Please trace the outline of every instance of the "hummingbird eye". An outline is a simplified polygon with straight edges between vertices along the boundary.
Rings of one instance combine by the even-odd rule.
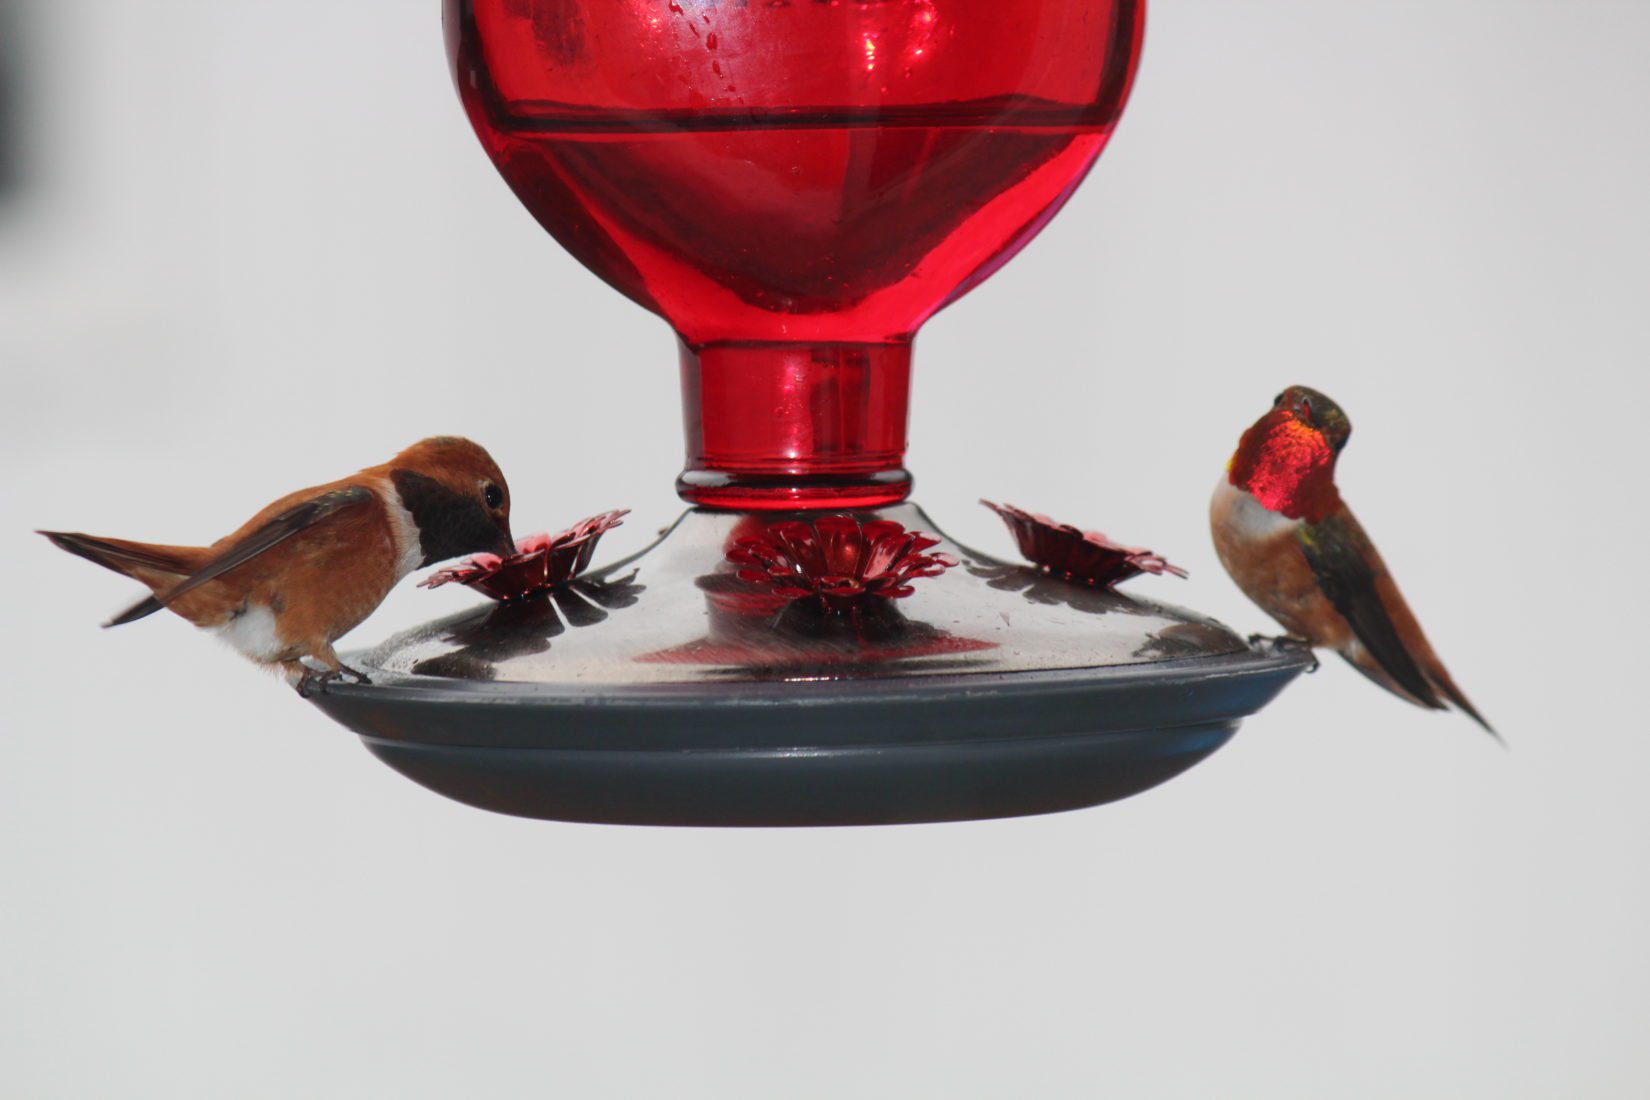
[[[1304,417],[1308,423],[1315,423],[1310,398],[1301,398],[1301,409]]]
[[[502,490],[495,484],[489,483],[484,486],[484,499],[486,506],[490,509],[497,509],[502,505],[504,498]]]

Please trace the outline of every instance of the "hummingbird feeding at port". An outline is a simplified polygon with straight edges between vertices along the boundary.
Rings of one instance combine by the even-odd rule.
[[[1335,465],[1351,434],[1351,423],[1341,407],[1320,392],[1294,385],[1277,396],[1271,409],[1244,433],[1211,502],[1211,527],[1216,551],[1225,569],[1246,595],[1297,638],[1313,646],[1332,649],[1371,680],[1404,699],[1430,709],[1458,708],[1496,737],[1496,733],[1456,685],[1423,632],[1372,541],[1339,494],[1335,481]]]
[[[63,549],[145,584],[153,593],[103,625],[114,626],[134,621],[164,608],[213,633],[256,663],[274,668],[304,696],[344,675],[366,684],[369,678],[339,661],[332,644],[375,610],[397,582],[419,567],[467,554],[489,552],[504,556],[516,553],[509,525],[510,495],[500,468],[480,445],[459,437],[432,437],[410,446],[388,461],[341,479],[284,496],[264,508],[233,533],[206,547],[163,545],[55,531],[39,532]]]

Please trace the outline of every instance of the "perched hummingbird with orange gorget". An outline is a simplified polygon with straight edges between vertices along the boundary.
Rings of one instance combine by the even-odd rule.
[[[1213,541],[1223,566],[1246,595],[1297,637],[1314,646],[1333,649],[1368,678],[1404,699],[1431,709],[1459,708],[1494,735],[1491,727],[1458,688],[1426,638],[1376,548],[1338,492],[1334,479],[1336,462],[1351,433],[1351,423],[1340,407],[1320,392],[1296,385],[1279,394],[1270,410],[1245,432],[1210,502]]]
[[[398,581],[416,569],[468,553],[515,553],[509,526],[510,496],[502,473],[483,447],[460,437],[435,437],[415,443],[384,464],[277,499],[231,534],[206,547],[160,545],[62,532],[40,532],[61,548],[147,585],[154,593],[103,625],[127,624],[164,608],[215,634],[253,661],[277,668],[303,696],[346,674],[365,684],[368,677],[342,664],[331,645],[375,610]]]

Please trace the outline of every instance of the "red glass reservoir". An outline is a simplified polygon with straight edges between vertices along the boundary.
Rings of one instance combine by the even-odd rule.
[[[1047,223],[1098,157],[1123,107],[1138,57],[1145,0],[446,0],[446,29],[455,78],[477,135],[521,201],[572,254],[614,287],[667,319],[679,334],[688,455],[679,490],[694,503],[728,508],[869,507],[898,501],[910,490],[904,460],[912,336],[928,317],[994,272]]]

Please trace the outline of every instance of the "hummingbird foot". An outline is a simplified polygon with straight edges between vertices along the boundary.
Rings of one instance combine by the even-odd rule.
[[[326,691],[328,685],[339,681],[348,676],[359,684],[371,684],[370,678],[357,670],[341,665],[337,668],[323,671],[307,668],[294,684],[295,689],[301,698],[307,699]]]
[[[347,665],[340,664],[339,672],[352,678],[355,683],[362,685],[372,685],[372,680],[366,674]]]
[[[317,671],[306,667],[303,673],[294,684],[295,689],[301,698],[307,699],[324,692],[327,684],[340,677],[340,670]]]
[[[1309,674],[1314,673],[1322,666],[1316,654],[1315,648],[1309,640],[1293,635],[1270,636],[1256,633],[1249,636],[1248,640],[1251,646],[1267,646],[1281,651],[1292,652],[1305,651],[1312,655],[1312,665],[1305,671]]]

